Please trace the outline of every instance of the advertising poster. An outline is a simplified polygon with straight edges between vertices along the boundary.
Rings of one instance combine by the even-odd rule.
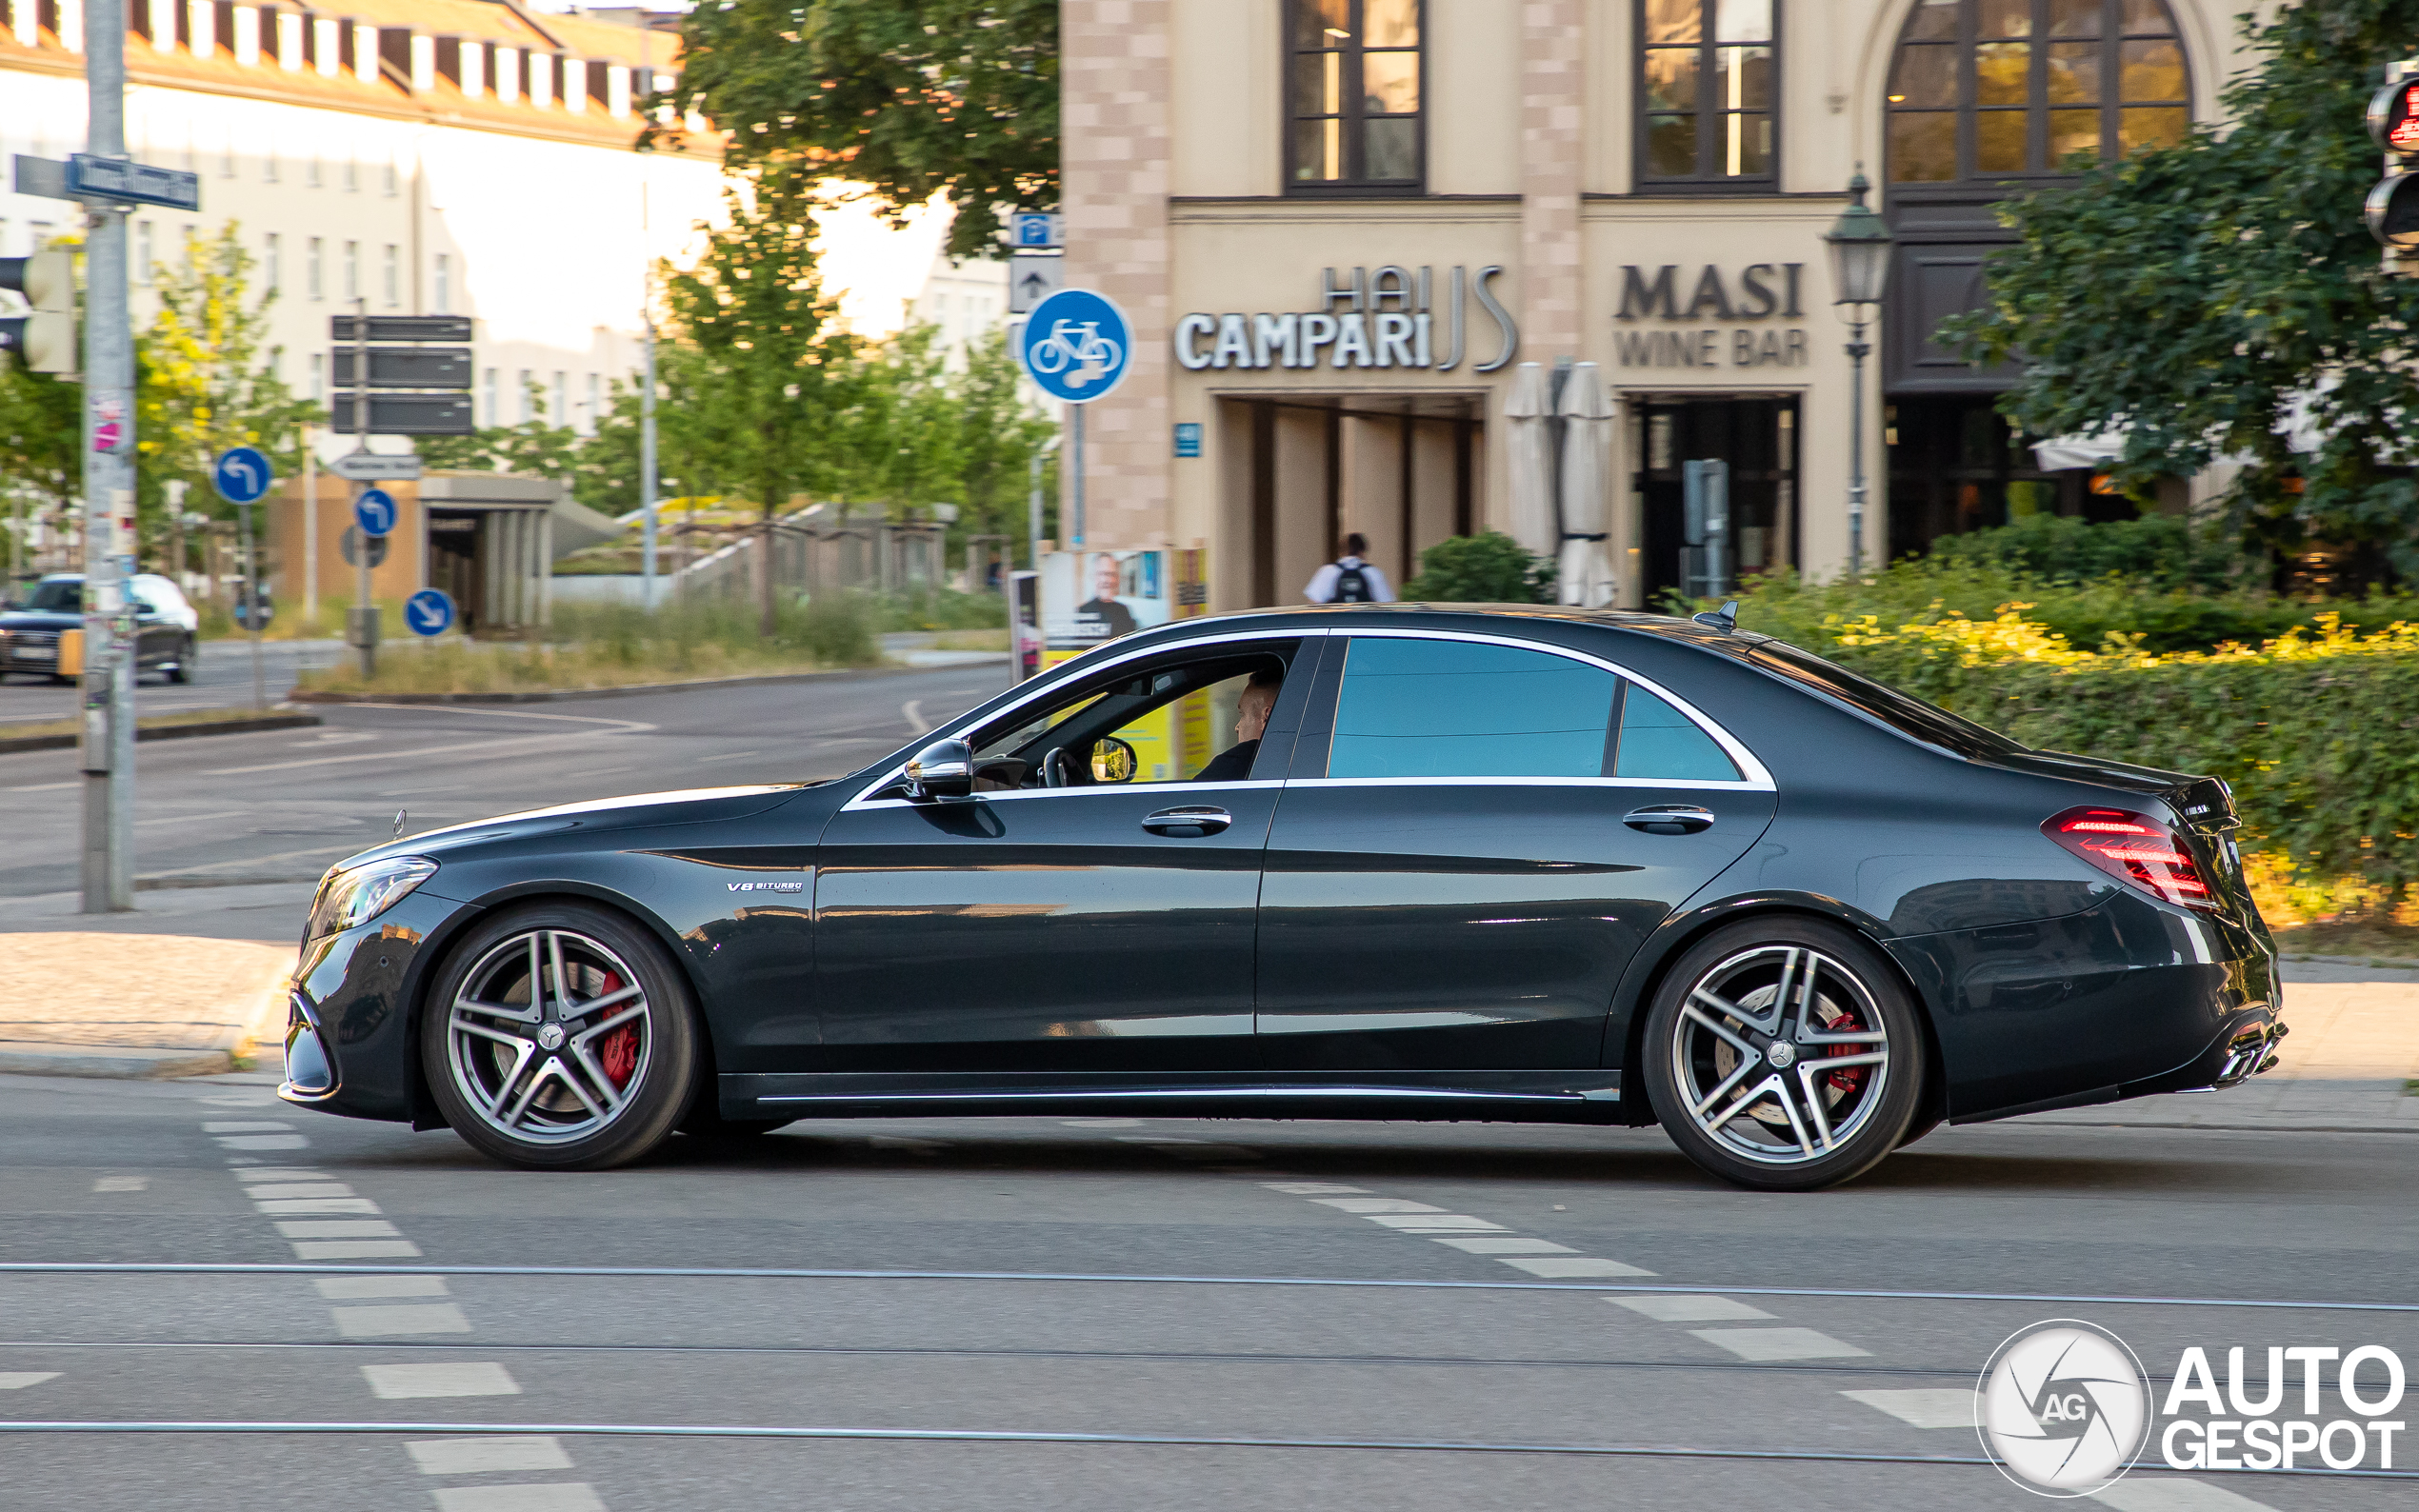
[[[1042,636],[1039,599],[1040,573],[1030,570],[1020,570],[1010,573],[1009,590],[1012,680],[1020,682],[1038,675],[1043,668],[1044,641]]]
[[[1123,635],[1204,612],[1208,599],[1202,575],[1202,551],[1144,550],[1046,553],[1041,567],[1042,664],[1052,666]],[[1210,759],[1210,711],[1204,697],[1184,698],[1115,733],[1135,747],[1139,771],[1154,781],[1169,781],[1198,769]]]

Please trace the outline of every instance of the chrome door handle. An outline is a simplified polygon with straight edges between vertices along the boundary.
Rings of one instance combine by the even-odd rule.
[[[1646,833],[1665,835],[1680,835],[1699,833],[1712,826],[1717,817],[1710,811],[1700,806],[1682,805],[1657,805],[1639,807],[1624,817],[1623,824]]]
[[[1156,834],[1170,834],[1186,830],[1198,830],[1205,834],[1218,834],[1232,824],[1232,816],[1224,809],[1208,806],[1188,806],[1160,810],[1146,816],[1141,822],[1142,827]]]

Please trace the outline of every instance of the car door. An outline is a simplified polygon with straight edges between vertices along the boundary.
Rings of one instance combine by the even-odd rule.
[[[834,815],[820,844],[815,902],[819,1064],[829,1069],[970,1075],[1251,1070],[1254,925],[1262,856],[1309,678],[1288,676],[1247,779],[1208,784],[1187,780],[1202,761],[1167,762],[1162,743],[1181,721],[1202,719],[1226,686],[1257,670],[1284,677],[1307,638],[1234,637],[1175,652],[1121,659],[966,732],[988,787],[962,801],[912,802],[880,783]],[[1042,785],[1054,752],[1095,751],[1100,737],[1126,742],[1126,773],[1078,759],[1062,786]]]
[[[1687,709],[1677,696],[1577,652],[1489,636],[1391,631],[1355,635],[1331,647],[1271,831],[1262,894],[1257,1024],[1263,1062],[1271,1070],[1539,1070],[1596,1066],[1614,985],[1643,940],[1673,908],[1743,853],[1769,823],[1775,802],[1769,778],[1750,753]]]

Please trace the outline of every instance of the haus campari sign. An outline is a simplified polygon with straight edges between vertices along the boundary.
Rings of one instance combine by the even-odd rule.
[[[1316,308],[1278,312],[1190,312],[1176,320],[1172,336],[1174,358],[1187,370],[1330,368],[1402,369],[1495,371],[1514,360],[1519,339],[1516,323],[1493,284],[1506,269],[1499,265],[1449,267],[1387,265],[1371,269],[1354,267],[1344,279],[1333,267],[1322,270]]]

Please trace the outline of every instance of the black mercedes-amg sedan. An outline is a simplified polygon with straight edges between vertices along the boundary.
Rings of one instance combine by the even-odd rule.
[[[494,1159],[532,1168],[602,1168],[642,1158],[676,1132],[743,1134],[806,1118],[1023,1113],[1656,1123],[1705,1169],[1746,1186],[1806,1190],[1848,1180],[1937,1125],[2240,1082],[2269,1064],[2282,1026],[2272,944],[2245,883],[2222,782],[2026,746],[1729,621],[1544,607],[1396,605],[1285,609],[1193,619],[1116,639],[1010,690],[876,765],[840,779],[652,794],[524,813],[406,838],[342,862],[319,885],[293,980],[283,1098],[340,1114],[450,1127]]]

